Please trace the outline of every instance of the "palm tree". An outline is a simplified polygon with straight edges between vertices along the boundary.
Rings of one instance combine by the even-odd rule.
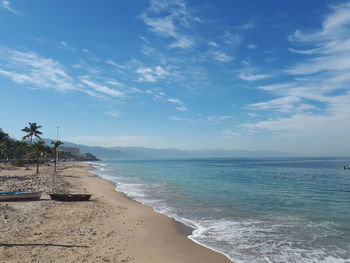
[[[55,159],[54,168],[54,172],[56,172],[56,168],[58,160],[58,149],[60,145],[64,144],[64,143],[58,140],[54,141],[52,141],[51,144],[53,144],[54,149],[55,153]]]
[[[43,126],[39,125],[36,125],[38,124],[34,122],[34,123],[29,122],[29,127],[26,127],[22,129],[22,131],[28,133],[24,136],[23,136],[22,140],[30,139],[30,145],[31,147],[32,143],[33,136],[39,138],[37,139],[41,139],[42,138],[38,135],[43,135],[41,134],[43,133],[38,130]]]
[[[41,140],[41,137],[38,135],[43,135],[41,134],[43,133],[38,130],[43,126],[39,125],[36,125],[38,124],[34,122],[34,123],[29,122],[29,127],[26,127],[22,129],[22,131],[28,133],[24,136],[23,136],[22,140],[25,140],[30,139],[29,146],[29,150],[31,150],[32,146],[32,142],[33,136],[39,138],[37,139]],[[29,169],[29,165],[27,162],[27,166],[26,169]]]

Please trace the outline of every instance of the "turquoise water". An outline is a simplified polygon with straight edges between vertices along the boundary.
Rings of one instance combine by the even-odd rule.
[[[350,262],[350,170],[342,170],[343,166],[349,164],[347,159],[311,158],[296,158],[292,159],[206,159],[184,160],[105,161],[95,167],[95,173],[116,183],[118,190],[141,202],[154,207],[156,211],[163,213],[195,228],[190,238],[196,242],[220,252],[236,262],[274,262],[303,262],[307,263],[338,262]]]

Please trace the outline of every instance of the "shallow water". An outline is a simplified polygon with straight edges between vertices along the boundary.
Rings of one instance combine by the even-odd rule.
[[[95,166],[94,172],[107,179],[117,183],[117,190],[143,203],[153,206],[157,211],[170,216],[196,229],[190,237],[194,241],[223,253],[236,262],[266,262],[303,262],[307,263],[338,262],[350,262],[350,170],[342,170],[343,166],[348,164],[348,159],[322,158],[284,158],[282,159],[215,159],[118,161],[110,160]]]

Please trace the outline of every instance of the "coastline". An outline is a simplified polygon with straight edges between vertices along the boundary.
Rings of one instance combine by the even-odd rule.
[[[145,206],[151,208],[154,213],[159,214],[168,218],[172,220],[172,224],[177,228],[180,234],[184,235],[187,239],[192,241],[194,243],[209,250],[224,256],[228,261],[227,262],[235,263],[229,257],[229,256],[224,253],[223,252],[211,247],[201,243],[197,241],[193,238],[191,238],[191,236],[196,229],[192,226],[178,219],[168,215],[156,210],[154,207],[148,204],[145,204],[138,200],[134,199],[131,197],[127,195],[127,193],[120,191],[118,191],[118,184],[107,178],[104,178],[102,174],[97,171],[98,170],[98,166],[102,166],[102,164],[98,163],[93,163],[89,161],[85,161],[87,162],[82,162],[89,165],[90,167],[90,173],[97,178],[104,180],[113,185],[115,191],[122,195],[126,198],[133,202],[135,202],[143,206]]]
[[[91,170],[94,164],[89,162],[85,162],[90,168],[89,173],[90,173],[97,178],[104,181],[113,186],[115,192],[123,198],[136,205],[140,207],[145,208],[149,212],[155,216],[154,220],[158,220],[162,219],[169,223],[169,225],[165,227],[168,228],[172,231],[176,231],[176,235],[180,235],[179,239],[186,238],[182,241],[186,241],[183,245],[179,243],[175,243],[173,244],[179,247],[174,247],[175,250],[179,249],[184,250],[186,246],[186,250],[197,249],[202,250],[194,253],[203,253],[203,255],[198,254],[199,258],[193,258],[191,254],[190,261],[186,261],[185,258],[181,258],[181,262],[228,262],[232,262],[227,256],[221,253],[203,245],[196,242],[189,238],[188,238],[192,233],[195,229],[188,225],[184,223],[166,215],[156,211],[154,209],[152,206],[146,205],[138,201],[133,199],[122,192],[118,191],[118,186],[111,181],[104,178]],[[203,257],[207,257],[207,252],[209,252],[208,255],[213,254],[209,256],[215,256],[209,259]],[[156,231],[157,223],[154,223],[154,231]],[[172,261],[168,258],[166,262],[178,262],[176,261]],[[205,249],[202,251],[203,247]],[[146,262],[145,260],[141,262]]]
[[[33,220],[29,220],[27,225],[16,228],[21,231],[12,236],[3,231],[0,237],[0,262],[138,262],[142,263],[161,262],[175,263],[180,262],[202,262],[206,263],[213,262],[232,262],[223,255],[198,244],[187,238],[189,230],[180,225],[176,220],[154,211],[152,207],[144,205],[115,190],[115,186],[109,181],[90,173],[90,165],[85,163],[65,163],[65,168],[60,171],[60,176],[72,186],[71,192],[88,192],[92,194],[92,200],[88,202],[80,202],[65,203],[52,201],[47,198],[37,202],[12,202],[0,203],[0,212],[5,210],[1,209],[4,205],[13,206],[14,211],[19,211],[19,215],[26,209],[36,213]],[[13,214],[10,213],[4,217],[9,223]],[[22,170],[15,174],[21,174]]]

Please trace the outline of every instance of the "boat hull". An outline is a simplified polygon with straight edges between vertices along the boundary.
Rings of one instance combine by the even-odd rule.
[[[0,192],[0,201],[5,201],[30,200],[36,200],[41,198],[42,192],[40,191],[24,191],[22,192]]]
[[[90,199],[91,195],[92,194],[49,194],[52,200],[61,201],[88,201]]]

